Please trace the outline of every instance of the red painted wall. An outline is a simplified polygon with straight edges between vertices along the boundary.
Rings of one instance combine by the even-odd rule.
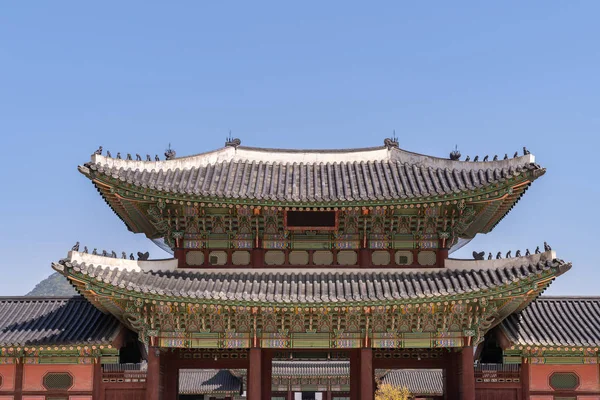
[[[554,372],[571,372],[576,373],[579,377],[580,385],[576,391],[600,392],[599,370],[597,364],[585,365],[553,365],[531,364],[530,369],[530,391],[533,392],[539,391],[540,392],[552,391],[553,389],[549,384],[549,377]],[[546,399],[546,397],[540,397],[539,400]]]
[[[92,391],[93,387],[93,365],[51,365],[29,364],[25,364],[23,374],[23,391],[44,391],[46,390],[43,385],[43,377],[49,372],[69,372],[73,377],[73,385],[70,391],[77,391],[81,392],[86,391]]]
[[[0,386],[0,391],[10,391],[14,390],[15,378],[15,368],[16,368],[14,364],[7,364],[5,365],[0,365],[0,374],[2,377],[2,386]],[[0,396],[0,400],[3,400]]]

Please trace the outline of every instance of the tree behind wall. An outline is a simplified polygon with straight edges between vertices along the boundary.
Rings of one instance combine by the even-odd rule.
[[[379,383],[377,390],[375,394],[375,400],[408,400],[412,399],[411,393],[409,391],[406,387],[398,387],[388,384]]]

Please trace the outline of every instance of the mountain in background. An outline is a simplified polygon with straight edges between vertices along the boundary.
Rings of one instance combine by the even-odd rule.
[[[65,277],[56,272],[37,284],[32,291],[26,294],[26,296],[38,296],[42,297],[57,296],[73,296],[78,294]]]

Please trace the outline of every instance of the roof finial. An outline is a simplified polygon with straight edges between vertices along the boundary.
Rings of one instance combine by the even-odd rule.
[[[450,159],[454,161],[456,161],[460,160],[461,156],[461,154],[459,150],[457,145],[455,145],[455,149],[450,153]]]
[[[388,149],[393,147],[398,148],[399,146],[398,139],[396,135],[395,129],[394,128],[392,138],[388,138],[384,139],[384,146],[388,148]]]
[[[473,251],[472,255],[474,260],[484,260],[485,254],[485,252],[484,251],[480,252]]]
[[[226,139],[225,146],[228,147],[232,147],[236,148],[241,145],[241,140],[238,138],[233,138],[231,129],[230,131],[229,129],[229,135]]]
[[[170,160],[175,158],[176,157],[176,153],[174,149],[171,148],[171,144],[169,142],[168,148],[165,152],[164,154],[166,158],[166,160]]]

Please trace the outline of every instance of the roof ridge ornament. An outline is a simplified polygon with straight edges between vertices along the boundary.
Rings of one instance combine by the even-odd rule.
[[[171,148],[171,144],[169,142],[168,148],[165,152],[164,154],[166,158],[166,160],[171,160],[175,158],[176,156],[176,152],[175,150]]]
[[[393,136],[390,138],[385,138],[384,141],[384,146],[389,149],[392,148],[399,148],[399,144],[397,136],[396,138],[396,133],[394,129],[393,131]]]
[[[457,145],[455,145],[455,149],[452,151],[451,151],[449,156],[450,160],[456,161],[460,160],[461,156],[461,154],[459,150]]]
[[[228,137],[226,138],[225,147],[232,147],[236,148],[240,146],[241,144],[241,140],[238,138],[234,138],[232,135],[232,133],[230,129]]]

